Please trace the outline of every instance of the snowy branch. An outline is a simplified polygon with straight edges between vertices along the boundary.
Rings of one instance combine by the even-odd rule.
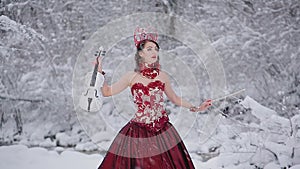
[[[30,103],[36,102],[41,103],[39,102],[44,102],[44,100],[39,99],[35,99],[21,98],[10,96],[6,96],[0,95],[0,99],[4,100],[19,101],[32,102]]]

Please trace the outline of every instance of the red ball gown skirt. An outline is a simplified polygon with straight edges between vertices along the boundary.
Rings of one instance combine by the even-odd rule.
[[[193,169],[195,168],[184,144],[174,126],[169,122],[164,123],[162,127],[157,131],[152,130],[148,127],[132,121],[129,121],[120,131],[112,143],[106,155],[103,160],[98,169]]]

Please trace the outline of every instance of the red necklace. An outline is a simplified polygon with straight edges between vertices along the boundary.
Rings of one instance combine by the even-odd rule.
[[[141,70],[141,74],[145,77],[152,79],[153,79],[159,75],[159,69],[157,68],[147,68],[143,70]]]
[[[142,75],[143,76],[147,78],[153,79],[159,75],[159,74],[160,68],[159,70],[160,65],[158,64],[153,64],[146,66],[145,64],[141,64],[140,68],[140,72]]]

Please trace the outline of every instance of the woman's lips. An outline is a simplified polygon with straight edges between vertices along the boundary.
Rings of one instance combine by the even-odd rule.
[[[156,58],[156,56],[152,56],[152,58]]]

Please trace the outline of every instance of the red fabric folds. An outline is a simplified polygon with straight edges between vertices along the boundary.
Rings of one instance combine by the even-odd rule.
[[[114,140],[102,162],[98,169],[195,169],[187,150],[178,133],[171,123],[167,121],[162,129],[156,132],[151,131],[139,125],[135,122],[130,121],[122,128]]]

